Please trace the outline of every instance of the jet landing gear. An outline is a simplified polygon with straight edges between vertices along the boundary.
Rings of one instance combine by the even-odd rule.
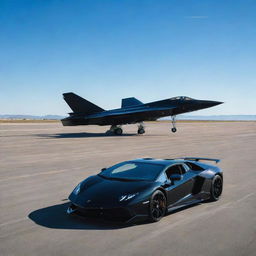
[[[171,130],[174,134],[177,130],[176,125],[176,116],[172,116],[172,122],[173,128]]]
[[[121,126],[112,125],[110,129],[110,130],[107,131],[107,133],[114,133],[116,135],[122,135],[123,131],[121,127]]]
[[[112,125],[108,131],[106,131],[106,134],[111,135],[113,134],[118,135],[122,135],[123,133],[123,129],[122,131],[121,125]],[[145,128],[143,123],[139,123],[137,132],[140,136],[141,135],[145,133]]]
[[[141,123],[138,125],[138,129],[137,133],[140,134],[144,134],[145,133],[145,129],[143,123]]]

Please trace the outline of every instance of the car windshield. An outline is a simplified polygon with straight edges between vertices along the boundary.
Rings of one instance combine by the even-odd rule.
[[[101,172],[99,175],[105,177],[105,178],[135,180],[144,180],[151,181],[155,180],[164,168],[164,166],[163,165],[147,163],[137,162],[124,162],[115,165]]]

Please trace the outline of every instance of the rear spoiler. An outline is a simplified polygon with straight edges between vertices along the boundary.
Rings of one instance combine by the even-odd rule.
[[[186,158],[181,158],[181,159],[193,161],[202,161],[200,160],[207,161],[214,161],[216,164],[220,162],[220,159],[207,158],[195,157],[184,157]]]
[[[181,160],[196,161],[202,161],[200,160],[205,161],[215,161],[213,162],[218,163],[222,160],[218,159],[209,158],[193,157],[185,157],[184,158],[180,158],[168,159],[165,160]]]

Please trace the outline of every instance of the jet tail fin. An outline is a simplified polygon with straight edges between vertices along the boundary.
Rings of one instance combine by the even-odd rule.
[[[73,110],[74,113],[79,113],[88,115],[104,111],[105,110],[96,105],[77,95],[71,92],[69,93],[64,93],[63,96],[64,99],[72,110]]]
[[[139,105],[143,104],[142,102],[137,99],[133,97],[129,97],[131,98],[126,98],[122,99],[122,104],[121,106],[122,108],[129,107],[137,105]]]

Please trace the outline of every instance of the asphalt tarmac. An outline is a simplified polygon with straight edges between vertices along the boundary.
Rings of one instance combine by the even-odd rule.
[[[170,123],[146,123],[146,134],[141,136],[136,135],[136,125],[124,126],[124,136],[113,136],[105,135],[106,127],[89,126],[91,127],[62,127],[61,123],[0,124],[0,255],[34,255],[81,255],[86,256],[121,255],[187,255],[191,256],[228,255],[255,255],[256,245],[256,122],[224,122],[178,123],[178,131],[174,134],[170,132]],[[219,158],[223,161],[218,165],[224,170],[224,189],[222,197],[218,202],[201,204],[169,214],[157,223],[145,223],[127,226],[95,219],[81,219],[67,216],[65,212],[68,205],[67,197],[74,187],[87,176],[98,173],[101,168],[109,166],[121,161],[143,157],[170,158],[183,156],[195,156]]]

